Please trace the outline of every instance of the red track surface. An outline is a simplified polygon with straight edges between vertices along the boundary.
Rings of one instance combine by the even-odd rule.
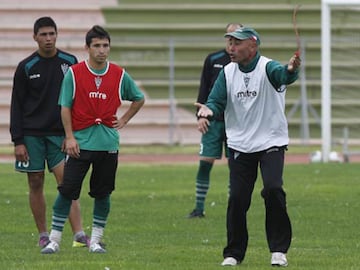
[[[197,164],[199,159],[198,155],[194,154],[193,155],[189,154],[156,154],[152,155],[148,154],[120,154],[119,159],[120,163],[158,163],[162,164],[183,163],[192,163]],[[305,163],[309,163],[309,155],[303,154],[292,154],[290,155],[286,155],[286,163],[288,164],[295,163],[299,163],[303,164]],[[224,157],[222,160],[216,161],[218,163],[226,163],[226,159]]]
[[[120,154],[119,159],[120,164],[127,163],[140,163],[163,164],[172,164],[177,163],[190,164],[192,163],[197,165],[199,158],[197,154]],[[306,164],[310,162],[308,154],[286,154],[285,159],[285,164]],[[11,155],[0,155],[0,163],[11,163],[14,161],[14,157]],[[350,156],[350,163],[360,162],[360,155],[356,156]],[[216,161],[216,163],[225,164],[227,159],[223,158],[223,159]]]

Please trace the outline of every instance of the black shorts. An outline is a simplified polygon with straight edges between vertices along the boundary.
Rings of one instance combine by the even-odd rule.
[[[64,174],[63,183],[58,188],[59,192],[64,196],[70,199],[75,200],[79,198],[83,181],[91,165],[92,169],[90,177],[90,190],[89,195],[94,198],[102,198],[110,194],[115,188],[115,181],[118,162],[118,151],[94,151],[80,150],[80,158],[72,158],[67,156],[64,169]]]

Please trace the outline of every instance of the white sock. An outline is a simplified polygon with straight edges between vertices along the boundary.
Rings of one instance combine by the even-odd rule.
[[[57,243],[58,244],[60,244],[62,235],[62,232],[60,231],[54,230],[52,229],[50,233],[49,239],[51,240],[49,241],[53,241]]]
[[[103,234],[104,228],[100,227],[94,227],[94,225],[92,229],[90,245],[95,243],[99,243],[101,241]]]
[[[39,238],[43,237],[44,236],[49,237],[49,233],[47,232],[43,232],[39,234]]]

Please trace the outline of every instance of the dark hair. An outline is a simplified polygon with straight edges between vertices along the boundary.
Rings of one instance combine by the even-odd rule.
[[[108,32],[102,27],[98,25],[95,25],[87,32],[85,40],[88,47],[90,47],[91,42],[93,38],[105,39],[109,39],[108,40],[110,44],[110,36]]]
[[[55,31],[56,32],[57,32],[57,28],[56,24],[52,18],[50,17],[41,17],[35,21],[33,31],[35,35],[37,34],[40,28],[45,27],[54,27]]]

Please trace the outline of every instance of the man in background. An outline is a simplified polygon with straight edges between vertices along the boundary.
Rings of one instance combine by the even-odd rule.
[[[219,116],[210,121],[205,118],[198,118],[198,130],[202,133],[199,154],[200,158],[199,165],[196,177],[196,198],[195,207],[192,212],[187,216],[190,218],[201,218],[205,216],[205,201],[210,185],[210,173],[216,159],[221,159],[224,148],[226,158],[228,156],[224,123],[224,115]],[[203,104],[205,104],[215,81],[216,80],[221,69],[230,62],[227,44],[226,42],[226,47],[218,51],[209,54],[206,58],[203,66],[197,102]],[[236,23],[229,23],[226,27],[226,33],[232,32],[243,25]]]
[[[61,151],[64,139],[64,131],[60,115],[60,107],[57,102],[63,78],[69,67],[78,62],[75,56],[56,48],[57,32],[56,24],[51,17],[41,17],[34,22],[33,33],[33,39],[38,45],[38,49],[19,63],[14,75],[10,119],[10,130],[12,141],[15,147],[14,151],[16,161],[15,166],[16,171],[27,173],[29,189],[29,203],[39,235],[39,245],[42,249],[49,241],[46,218],[46,205],[44,193],[45,163],[47,163],[49,171],[53,172],[58,184],[62,183],[65,154]],[[80,206],[78,201],[74,201],[69,218],[74,235],[73,247],[82,247],[88,245],[88,240],[83,230],[80,212]]]

